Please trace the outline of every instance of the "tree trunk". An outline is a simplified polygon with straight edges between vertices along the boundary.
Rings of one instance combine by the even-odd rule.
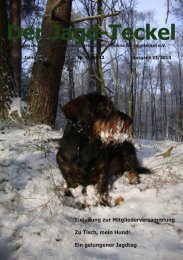
[[[135,55],[136,57],[136,50],[134,50],[133,46],[134,42],[131,40],[129,40],[130,56],[130,79],[128,91],[128,115],[132,118],[134,118],[134,79],[136,72],[136,64],[134,58]],[[133,135],[133,125],[129,127],[129,136],[132,137]]]
[[[88,71],[89,83],[89,87],[88,85],[89,92],[96,91],[96,82],[95,73],[96,69],[95,58],[94,60],[93,58],[89,60],[88,65]],[[89,41],[90,47],[90,51],[89,55],[92,57],[95,57],[95,40],[91,40]],[[90,7],[91,13],[90,13],[88,8],[87,12],[87,15],[90,16],[94,16],[94,6],[93,1],[90,1]],[[92,28],[94,24],[94,20],[90,20],[90,28]]]
[[[143,128],[144,122],[142,118],[143,101],[143,99],[144,86],[145,76],[145,59],[144,62],[143,67],[142,78],[141,87],[139,97],[137,107],[138,107],[137,111],[138,110],[137,116],[138,120],[137,119],[138,123],[138,136],[139,138],[143,138],[142,135],[144,129]]]
[[[21,37],[18,39],[14,39],[12,42],[11,47],[11,51],[13,68],[16,84],[18,95],[21,96],[21,60],[22,56],[21,47]],[[12,24],[16,25],[19,27],[21,27],[21,1],[19,0],[11,0],[11,20]]]
[[[53,25],[56,24],[63,28],[62,26],[69,27],[71,12],[72,0],[62,1],[60,3],[56,10],[59,15],[60,19],[59,23],[51,19],[51,15],[53,11],[53,7],[59,2],[55,0],[48,0],[45,15],[43,19],[42,28],[42,35],[39,44],[35,62],[34,62],[30,84],[30,94],[29,92],[30,107],[32,118],[34,123],[45,123],[50,125],[54,125],[56,119],[56,115],[58,102],[58,97],[60,85],[61,75],[65,59],[65,55],[67,46],[67,41],[59,39],[57,40],[49,40],[53,35]],[[64,23],[65,20],[68,23]]]
[[[156,124],[157,126],[156,121],[156,107],[155,96],[153,87],[152,76],[150,68],[149,67],[149,71],[150,87],[150,96],[151,112],[151,139],[155,140],[156,138]]]
[[[75,98],[75,91],[74,76],[74,69],[72,64],[71,63],[69,67],[68,65],[67,71],[68,70],[69,77],[69,81],[68,92],[69,100],[73,100],[71,99]]]
[[[102,69],[101,52],[102,45],[102,41],[101,39],[102,35],[103,34],[99,33],[99,38],[97,40],[96,60],[96,71],[98,79],[97,77],[96,82],[96,88],[97,92],[101,93],[104,88],[104,81]],[[98,0],[97,13],[97,15],[102,15],[102,10],[103,0]],[[100,29],[102,26],[102,18],[98,18],[98,25]]]
[[[161,58],[160,60],[159,68],[160,76],[160,110],[161,126],[161,131],[162,135],[161,138],[165,138],[166,134],[167,124],[167,117],[166,100],[166,95],[164,79],[163,72],[163,66]],[[161,56],[161,51],[160,54]]]
[[[179,62],[178,61],[179,73],[179,103],[178,114],[177,112],[178,116],[178,129],[181,133],[183,130],[183,121],[182,123],[183,119],[182,121],[183,115],[183,98],[182,89],[183,85],[182,80],[182,72],[181,59],[180,54],[178,54],[178,58]]]
[[[12,102],[12,98],[16,96],[15,89],[15,84],[13,72],[12,68],[10,52],[10,48],[8,40],[8,26],[7,9],[6,0],[1,0],[0,3],[0,54],[1,52],[0,59],[0,117],[4,118],[7,117],[8,111],[10,107]]]

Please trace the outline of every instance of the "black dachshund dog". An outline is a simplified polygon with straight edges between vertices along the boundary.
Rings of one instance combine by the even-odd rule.
[[[111,175],[122,174],[127,171],[129,172],[129,183],[132,184],[139,182],[139,174],[144,173],[150,173],[150,169],[142,167],[137,158],[135,147],[131,142],[126,140],[128,137],[127,132],[129,127],[132,123],[132,119],[127,115],[120,111],[116,110],[111,100],[105,96],[95,92],[86,95],[82,95],[69,102],[63,107],[63,111],[67,119],[67,123],[62,137],[60,143],[60,147],[56,157],[61,172],[67,184],[66,195],[70,195],[69,188],[75,187],[79,184],[85,186],[92,184],[97,186],[97,191],[103,198],[107,198],[108,192],[108,185]]]

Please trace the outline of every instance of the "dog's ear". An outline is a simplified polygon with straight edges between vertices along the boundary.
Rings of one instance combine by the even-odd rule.
[[[79,120],[80,121],[85,121],[90,115],[91,111],[91,107],[90,103],[85,95],[83,95],[78,97],[77,98],[72,100],[65,105],[64,104],[63,108],[62,108],[65,115],[67,119],[71,120],[71,121],[75,122]]]

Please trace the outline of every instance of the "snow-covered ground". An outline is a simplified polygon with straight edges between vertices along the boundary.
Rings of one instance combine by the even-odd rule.
[[[121,176],[116,180],[110,192],[111,204],[119,197],[119,205],[110,207],[96,206],[96,195],[93,187],[89,185],[87,198],[82,195],[80,187],[72,191],[76,201],[84,202],[89,205],[84,209],[68,206],[68,201],[63,198],[63,187],[64,181],[57,166],[55,158],[57,150],[57,143],[52,140],[61,137],[61,132],[52,131],[48,126],[37,126],[28,128],[5,128],[0,130],[0,260],[30,260],[91,259],[145,259],[165,259],[176,260],[183,259],[183,198],[183,144],[169,141],[158,142],[154,141],[135,140],[134,142],[144,166],[154,169],[154,175],[142,175],[140,185],[129,185],[126,176]],[[155,156],[171,147],[174,147],[169,157]]]

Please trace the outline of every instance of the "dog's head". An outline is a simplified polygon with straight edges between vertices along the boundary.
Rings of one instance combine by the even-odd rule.
[[[105,118],[106,118],[112,114],[115,109],[112,101],[108,98],[96,92],[85,95],[82,95],[74,99],[69,102],[63,107],[63,111],[67,119],[71,120],[73,122],[89,123],[93,123],[96,119]]]
[[[108,117],[112,114],[115,109],[113,102],[107,97],[96,92],[95,92],[87,95],[87,99],[88,99],[91,105],[92,114],[93,118],[93,122],[94,121],[97,119],[104,119]]]

